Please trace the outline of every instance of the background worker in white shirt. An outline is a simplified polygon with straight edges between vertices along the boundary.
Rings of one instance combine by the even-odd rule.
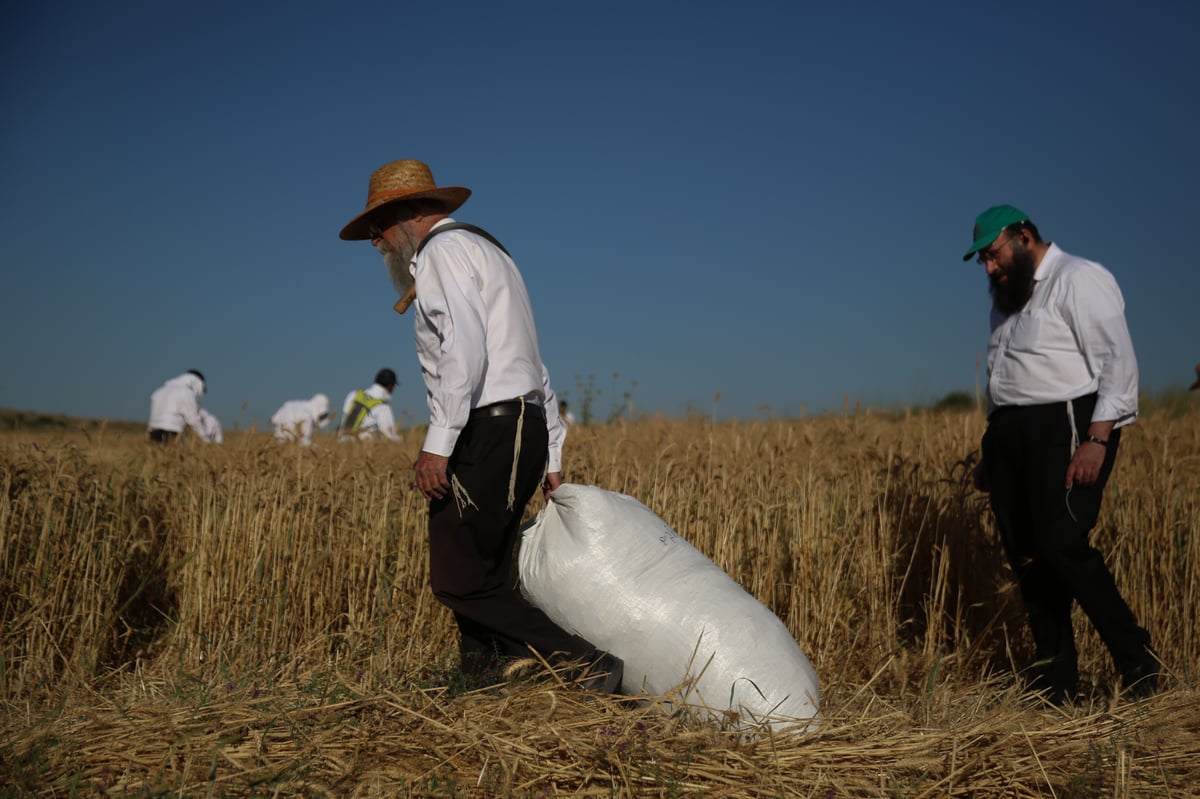
[[[568,426],[576,424],[577,420],[574,414],[569,409],[567,401],[563,400],[559,400],[559,415],[564,424]]]
[[[200,407],[199,411],[203,433],[201,435],[207,442],[219,444],[223,442],[223,432],[222,427],[218,419],[206,409]]]
[[[1157,689],[1159,665],[1150,648],[1150,635],[1138,625],[1099,552],[1089,544],[1088,537],[1097,520],[1104,488],[1113,467],[1123,426],[1136,421],[1138,369],[1125,319],[1123,298],[1114,277],[1099,264],[1068,254],[1052,243],[1044,242],[1028,216],[1010,205],[992,207],[977,216],[973,244],[964,256],[986,266],[993,303],[988,358],[988,426],[982,442],[983,459],[976,471],[976,486],[987,491],[1010,565],[1016,573],[1037,651],[1030,685],[1056,703],[1071,699],[1077,690],[1078,668],[1071,618],[1072,602],[1077,600],[1108,648],[1126,689],[1135,697],[1146,697]]]
[[[402,299],[415,286],[415,337],[430,409],[430,425],[414,468],[416,485],[429,502],[430,583],[436,597],[453,611],[460,630],[461,669],[466,673],[486,674],[500,659],[527,657],[531,647],[555,664],[571,660],[587,665],[583,687],[612,693],[620,684],[622,661],[558,627],[540,610],[527,603],[508,577],[523,510],[543,479],[547,494],[560,484],[565,431],[539,349],[532,309],[522,276],[508,253],[491,235],[477,228],[464,229],[449,216],[471,193],[464,187],[437,187],[428,166],[418,160],[392,161],[371,174],[366,207],[339,233],[343,240],[370,240],[382,255]]]
[[[324,429],[330,418],[328,396],[318,392],[309,400],[287,400],[269,420],[275,426],[274,439],[286,442],[298,441],[304,447],[312,444],[312,433],[315,428]]]
[[[388,401],[397,383],[395,372],[388,367],[378,371],[373,384],[368,388],[350,392],[344,400],[339,434],[340,440],[368,440],[380,437],[399,442],[400,436],[396,433],[394,416]]]
[[[203,440],[208,441],[200,414],[199,398],[206,390],[206,383],[203,375],[197,369],[188,371],[167,381],[152,393],[148,427],[149,439],[157,443],[168,443],[190,427]]]

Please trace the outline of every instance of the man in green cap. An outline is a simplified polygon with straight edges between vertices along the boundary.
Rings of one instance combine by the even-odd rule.
[[[1149,633],[1138,625],[1099,552],[1087,540],[1099,514],[1103,490],[1115,462],[1122,427],[1137,420],[1137,363],[1124,315],[1124,300],[1113,276],[1099,264],[1064,252],[1054,243],[1044,241],[1028,216],[1009,204],[987,209],[976,218],[972,244],[962,260],[974,259],[986,268],[993,302],[988,357],[988,425],[982,443],[983,458],[975,473],[975,486],[990,493],[991,506],[1029,618],[1036,652],[1029,685],[1057,704],[1068,700],[1077,692],[1078,669],[1071,615],[1073,601],[1078,601],[1109,650],[1126,690],[1137,699],[1151,695],[1157,688],[1159,665],[1150,647]]]

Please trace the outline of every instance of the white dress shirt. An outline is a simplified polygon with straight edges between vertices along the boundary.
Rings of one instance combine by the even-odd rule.
[[[400,441],[401,437],[396,433],[394,416],[389,404],[390,392],[380,384],[373,384],[363,391],[369,398],[385,400],[369,410],[358,428],[357,438],[361,440],[367,440],[381,436],[393,441]],[[343,421],[349,413],[354,403],[358,391],[352,391],[347,394],[342,407]],[[353,436],[343,436],[341,438],[353,440]]]
[[[148,429],[183,433],[187,427],[191,427],[201,439],[207,441],[202,420],[200,416],[199,398],[204,390],[203,381],[193,373],[185,373],[167,381],[152,393]]]
[[[988,393],[990,409],[1000,406],[1017,406],[1061,402],[1096,392],[1098,397],[1091,421],[1114,421],[1118,427],[1135,421],[1138,411],[1138,368],[1125,318],[1123,297],[1113,276],[1097,263],[1065,253],[1052,242],[1037,268],[1033,293],[1024,309],[1006,318],[993,307],[991,318],[992,331],[988,349]]]
[[[466,231],[454,230],[434,237],[410,266],[417,288],[414,325],[418,357],[421,364],[431,419],[422,449],[441,456],[450,456],[472,409],[497,402],[522,398],[543,406],[549,435],[548,471],[561,472],[565,428],[558,416],[557,401],[541,358],[530,300],[523,280],[512,259],[486,239]],[[448,218],[437,223],[434,228],[454,221]]]

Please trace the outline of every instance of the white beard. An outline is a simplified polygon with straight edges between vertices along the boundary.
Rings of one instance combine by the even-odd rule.
[[[403,297],[413,285],[415,280],[410,270],[411,256],[406,253],[400,253],[390,249],[384,253],[384,261],[393,285],[400,296]]]

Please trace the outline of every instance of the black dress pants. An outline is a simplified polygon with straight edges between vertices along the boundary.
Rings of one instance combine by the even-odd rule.
[[[429,538],[431,586],[436,598],[452,610],[461,634],[462,671],[477,674],[505,657],[530,657],[530,647],[553,663],[592,657],[596,649],[586,640],[563,630],[521,596],[512,575],[514,548],[525,507],[541,483],[546,460],[548,435],[544,418],[527,412],[520,429],[520,448],[512,504],[508,500],[518,433],[518,415],[472,419],[465,427],[450,458],[448,471],[455,488],[447,497],[430,503]]]
[[[1148,662],[1149,635],[1135,621],[1100,553],[1087,540],[1098,518],[1103,491],[1115,462],[1121,431],[1113,430],[1098,480],[1094,485],[1065,488],[1065,479],[1072,452],[1072,432],[1067,402],[1044,405],[999,408],[991,415],[983,441],[983,455],[992,506],[1009,563],[1016,574],[1034,639],[1041,687],[1073,693],[1078,680],[1077,655],[1071,621],[1072,600],[1077,600],[1110,652],[1117,669],[1124,675]],[[1095,394],[1072,401],[1077,437],[1084,438],[1095,403]]]

